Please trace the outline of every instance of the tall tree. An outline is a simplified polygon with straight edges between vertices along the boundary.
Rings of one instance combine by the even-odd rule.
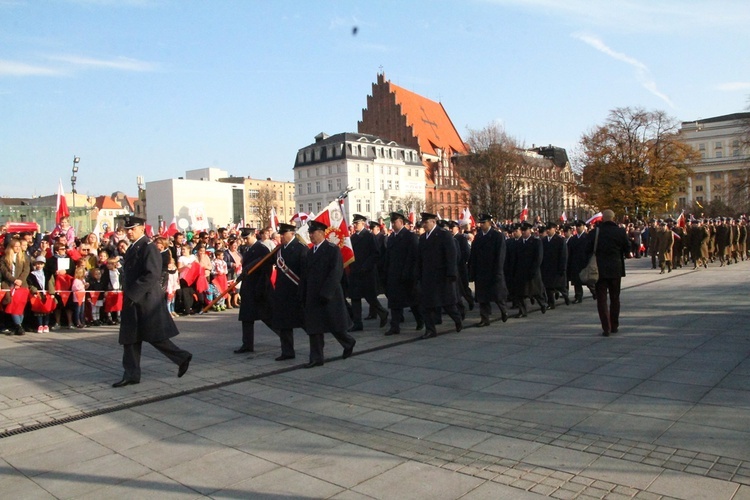
[[[520,147],[514,139],[507,135],[503,129],[496,124],[491,124],[480,130],[469,130],[466,142],[470,154],[456,158],[456,164],[459,176],[466,182],[472,213],[492,213],[497,219],[511,219],[522,210],[521,199],[523,183],[520,177],[520,169],[525,163],[525,158]]]
[[[618,108],[611,111],[605,123],[595,128],[581,138],[582,195],[590,205],[600,208],[611,208],[616,211],[661,213],[670,202],[680,183],[684,182],[692,164],[700,162],[700,154],[680,139],[678,122],[661,111],[647,111],[641,108]]]

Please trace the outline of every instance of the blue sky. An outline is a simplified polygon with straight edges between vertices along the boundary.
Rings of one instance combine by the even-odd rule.
[[[291,180],[296,150],[312,142],[315,134],[354,131],[380,67],[392,82],[443,103],[462,137],[495,121],[525,145],[556,144],[573,152],[582,134],[604,121],[610,109],[629,105],[664,111],[682,122],[746,110],[750,93],[750,1],[592,0],[339,1],[51,0],[0,0],[0,196],[22,197],[55,193],[60,177],[69,191],[73,155],[81,156],[77,190],[87,194],[136,193],[137,174],[149,181],[182,176],[186,170],[215,166],[235,175]]]

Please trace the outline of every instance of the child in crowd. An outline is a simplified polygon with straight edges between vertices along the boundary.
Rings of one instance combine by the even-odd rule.
[[[92,324],[94,326],[99,326],[102,324],[101,319],[101,310],[104,300],[104,294],[106,291],[106,284],[102,276],[102,270],[98,266],[89,271],[89,274],[87,279],[88,285],[88,296],[91,308]]]
[[[37,321],[37,333],[46,333],[50,331],[49,326],[49,319],[50,313],[54,308],[55,303],[54,292],[54,279],[47,280],[45,276],[44,269],[46,263],[46,259],[42,254],[35,259],[32,272],[28,276],[27,280],[31,293],[35,295],[36,301],[32,302],[32,310]]]
[[[85,268],[82,266],[77,266],[74,273],[74,279],[71,287],[73,306],[73,317],[74,325],[78,328],[85,328],[85,305],[86,297]],[[81,296],[81,292],[83,292],[83,296]]]
[[[226,262],[224,259],[224,250],[217,248],[215,257],[212,262],[213,268],[213,279],[212,281],[216,289],[216,293],[215,297],[221,294],[227,288],[227,281],[228,267]],[[214,310],[226,310],[226,305],[225,298],[221,298],[214,306]]]
[[[166,293],[168,310],[173,317],[177,317],[175,310],[175,300],[177,292],[180,288],[179,275],[177,272],[177,267],[170,251],[169,254],[169,261],[167,269]]]
[[[103,274],[103,280],[105,284],[106,294],[104,308],[105,315],[103,322],[108,325],[114,325],[119,324],[119,312],[122,308],[122,300],[116,300],[121,298],[122,282],[122,272],[118,257],[110,257],[107,262],[106,270]]]

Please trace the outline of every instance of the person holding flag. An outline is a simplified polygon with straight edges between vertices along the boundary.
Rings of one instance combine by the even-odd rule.
[[[281,361],[295,358],[293,329],[303,327],[303,314],[300,302],[301,294],[301,279],[308,255],[308,248],[296,238],[296,225],[281,223],[279,229],[281,240],[281,247],[276,256],[275,263],[277,270],[276,284],[271,294],[272,318],[272,326],[275,333],[279,336],[281,347],[281,355],[274,360]]]
[[[237,354],[254,352],[254,324],[257,319],[262,321],[271,327],[271,306],[270,299],[271,285],[270,280],[273,263],[269,260],[252,274],[246,273],[271,252],[260,240],[256,239],[254,231],[248,231],[246,241],[250,246],[242,255],[242,280],[240,284],[240,307],[238,319],[242,322],[242,345],[233,352]]]

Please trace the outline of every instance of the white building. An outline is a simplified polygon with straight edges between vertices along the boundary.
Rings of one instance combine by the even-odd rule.
[[[737,193],[733,185],[744,183],[750,163],[750,152],[744,147],[742,138],[750,119],[750,113],[744,112],[687,122],[683,122],[680,129],[681,139],[701,153],[701,162],[691,167],[693,172],[687,179],[687,183],[679,188],[675,199],[678,209],[690,209],[695,201],[703,206],[713,201],[719,201],[739,210],[745,201],[736,199],[738,194],[746,199],[747,193]]]
[[[162,218],[168,225],[175,216],[180,230],[216,229],[220,227],[225,227],[235,221],[242,219],[244,215],[245,188],[243,183],[234,183],[218,182],[218,179],[228,177],[228,172],[214,168],[186,171],[186,178],[158,180],[146,183],[147,203],[147,221],[156,228]]]
[[[345,209],[349,222],[355,212],[374,219],[387,217],[390,212],[400,209],[408,211],[412,204],[424,207],[425,185],[425,168],[416,149],[400,145],[373,135],[354,133],[341,133],[331,136],[321,132],[315,138],[315,142],[298,150],[294,168],[297,207],[299,212],[317,214],[348,187],[353,189],[346,198]]]

